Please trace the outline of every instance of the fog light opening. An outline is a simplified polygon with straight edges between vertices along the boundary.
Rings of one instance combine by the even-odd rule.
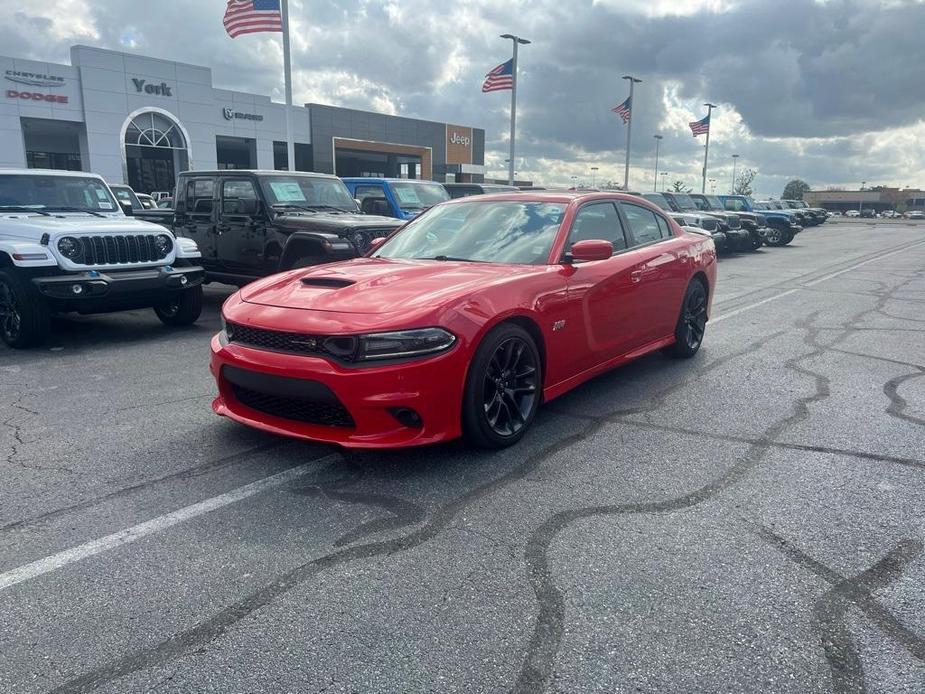
[[[75,295],[79,295],[83,293],[84,289],[83,285],[78,284],[74,284],[73,286],[72,284],[71,290]]]
[[[180,276],[179,283],[182,285],[186,285],[188,282],[188,278],[185,276]]]
[[[388,408],[389,413],[403,426],[410,428],[419,429],[423,427],[423,422],[420,416],[415,410],[405,407],[399,407],[397,408]]]

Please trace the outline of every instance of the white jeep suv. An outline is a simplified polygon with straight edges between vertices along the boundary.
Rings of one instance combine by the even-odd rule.
[[[108,186],[101,177],[88,173],[64,171],[0,169],[0,339],[13,348],[38,345],[48,334],[52,312],[98,313],[152,307],[162,322],[169,325],[191,324],[201,315],[203,271],[198,263],[201,256],[194,240],[178,238],[162,226],[125,216]]]

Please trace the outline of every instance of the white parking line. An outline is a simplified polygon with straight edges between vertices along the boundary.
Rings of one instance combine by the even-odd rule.
[[[133,542],[181,523],[237,502],[266,490],[281,486],[296,479],[323,464],[340,458],[340,454],[334,453],[251,483],[217,496],[92,541],[71,548],[0,574],[0,591],[90,557]],[[923,241],[855,263],[851,266],[816,279],[792,289],[721,315],[710,321],[711,325],[800,291],[801,287],[813,286],[873,262],[901,253],[925,243]]]
[[[804,287],[811,287],[834,278],[863,266],[917,247],[925,243],[925,241],[920,241],[886,253],[859,262],[850,266],[804,283],[797,287],[785,291],[773,296],[739,308],[710,319],[710,325],[714,325],[728,318],[796,293]]]
[[[109,535],[71,548],[0,574],[0,591],[87,558],[133,542],[176,525],[255,495],[264,491],[287,484],[324,464],[340,458],[340,454],[334,453],[245,485],[220,495],[155,518]]]

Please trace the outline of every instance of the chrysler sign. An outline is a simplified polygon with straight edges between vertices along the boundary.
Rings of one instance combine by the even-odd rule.
[[[5,71],[5,76],[7,80],[30,86],[39,87],[59,87],[65,84],[65,78],[58,76],[9,69]]]
[[[254,121],[260,121],[264,120],[263,115],[257,114],[238,112],[233,110],[232,108],[225,107],[222,109],[223,117],[227,120],[234,120],[238,119]]]

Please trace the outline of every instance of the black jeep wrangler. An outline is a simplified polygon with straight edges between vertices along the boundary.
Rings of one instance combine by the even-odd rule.
[[[325,174],[278,171],[220,170],[182,172],[178,179],[172,228],[176,235],[195,240],[201,252],[207,280],[243,285],[257,278],[289,269],[353,258],[366,252],[375,238],[387,236],[403,223],[393,218],[363,215],[340,178]]]

